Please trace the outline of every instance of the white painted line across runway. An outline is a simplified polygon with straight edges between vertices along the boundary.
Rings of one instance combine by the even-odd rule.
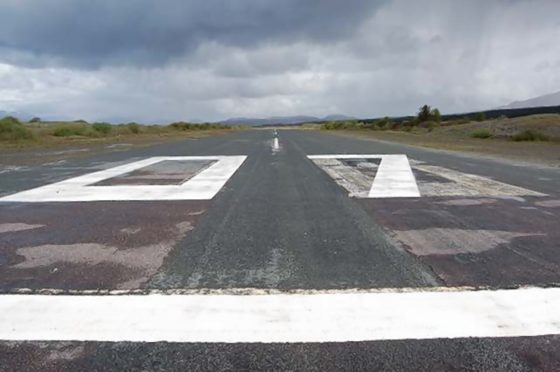
[[[73,178],[3,197],[0,201],[23,202],[58,202],[81,201],[112,201],[135,200],[206,200],[214,197],[245,160],[247,156],[166,156],[164,157],[153,157],[139,161]],[[187,181],[179,185],[135,185],[91,186],[96,183],[161,162],[172,161],[207,160],[217,160],[214,164],[203,170]]]
[[[151,342],[158,341],[181,342],[327,342],[474,337],[509,337],[560,334],[560,288],[526,288],[517,290],[444,291],[391,293],[381,292],[331,294],[230,295],[138,295],[116,296],[20,295],[0,295],[0,340],[35,340],[124,341]]]
[[[403,154],[384,154],[380,155],[358,154],[338,154],[336,155],[311,155],[307,157],[312,160],[317,159],[381,159],[379,166],[368,195],[369,198],[413,197],[420,197],[420,193],[407,156]]]

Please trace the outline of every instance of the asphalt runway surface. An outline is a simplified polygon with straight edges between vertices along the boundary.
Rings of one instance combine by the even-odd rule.
[[[10,324],[0,325],[0,370],[460,370],[560,370],[560,317],[552,312],[558,304],[555,289],[560,281],[560,170],[384,142],[350,138],[317,131],[279,130],[276,139],[272,130],[255,130],[158,145],[35,166],[0,168],[0,314],[16,314]],[[89,316],[77,301],[87,296],[92,319],[130,316],[138,324],[163,322],[151,305],[146,305],[146,314],[127,310],[129,297],[138,302],[158,295],[199,300],[181,309],[193,316],[187,320],[170,311],[167,321],[185,322],[183,334],[169,330],[154,338],[124,329],[96,327],[75,330],[71,319]],[[117,305],[96,308],[97,297],[118,296]],[[293,296],[322,301],[299,306]],[[446,302],[446,293],[457,294],[456,300]],[[440,296],[444,309],[434,307]],[[514,297],[503,301],[501,293]]]

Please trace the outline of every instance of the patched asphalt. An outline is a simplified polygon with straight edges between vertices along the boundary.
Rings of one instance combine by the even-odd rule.
[[[560,283],[560,171],[396,144],[349,138],[313,131],[279,131],[280,150],[272,150],[272,131],[262,130],[191,140],[6,171],[0,174],[0,196],[153,156],[222,155],[247,155],[247,159],[212,201],[87,202],[51,203],[0,203],[0,290],[8,292],[23,288],[88,289],[197,289],[260,288],[280,290],[450,286],[507,287],[522,285],[546,286]],[[530,338],[432,340],[320,344],[248,344],[38,343],[0,342],[0,354],[10,369],[177,369],[221,370],[234,369],[275,369],[334,370],[343,369],[442,370],[459,369],[482,370],[558,370],[558,336]],[[326,154],[404,154],[414,161],[476,175],[545,194],[541,197],[434,196],[408,199],[355,199],[305,155]],[[163,177],[157,172],[138,173],[111,180],[120,184],[171,183],[191,177],[197,166],[171,170]],[[427,182],[448,182],[435,174],[414,171],[417,178]]]

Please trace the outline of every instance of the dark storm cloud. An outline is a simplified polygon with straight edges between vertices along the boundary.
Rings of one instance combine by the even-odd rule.
[[[156,66],[177,58],[186,56],[202,44],[210,42],[231,46],[252,47],[266,43],[287,43],[297,41],[310,41],[318,43],[336,40],[350,36],[357,27],[372,14],[382,1],[362,0],[345,1],[331,0],[228,0],[221,1],[145,0],[118,1],[114,0],[55,0],[47,1],[25,0],[3,0],[0,4],[0,61],[35,67],[48,64],[93,68],[103,65],[119,65]]]

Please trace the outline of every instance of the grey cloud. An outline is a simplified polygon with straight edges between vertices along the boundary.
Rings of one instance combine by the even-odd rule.
[[[424,102],[439,107],[445,114],[496,107],[518,99],[558,91],[560,84],[558,57],[560,53],[559,1],[412,0],[363,1],[275,0],[188,1],[106,0],[1,0],[0,9],[0,110],[32,112],[40,116],[89,119],[120,118],[150,122],[194,119],[216,120],[234,116],[273,116],[305,114],[323,116],[333,113],[343,113],[359,117],[412,114]]]
[[[359,0],[348,1],[330,0],[249,0],[197,1],[169,0],[165,1],[145,0],[118,1],[112,0],[56,0],[46,1],[24,0],[4,0],[0,5],[0,61],[31,66],[49,64],[93,68],[105,65],[121,65],[156,66],[191,53],[201,44],[212,42],[228,46],[251,47],[268,43],[282,43],[300,41],[327,42],[347,37],[385,1]]]

